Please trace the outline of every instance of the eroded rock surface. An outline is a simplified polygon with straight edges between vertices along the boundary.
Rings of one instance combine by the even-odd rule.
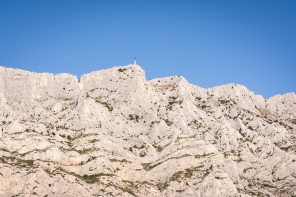
[[[144,71],[136,64],[93,72],[82,76],[79,81],[75,76],[68,74],[60,74],[36,73],[15,69],[0,67],[0,196],[153,196],[296,196],[296,93],[275,96],[265,100],[242,85],[232,84],[205,89],[188,83],[183,77],[170,77],[146,80]]]

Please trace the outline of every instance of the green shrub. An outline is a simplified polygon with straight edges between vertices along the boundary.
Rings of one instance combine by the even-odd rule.
[[[248,129],[252,130],[254,129],[250,126],[248,126]]]
[[[204,109],[207,107],[206,105],[202,105],[201,108]]]
[[[125,72],[123,71],[128,70],[124,68],[124,69],[121,68],[117,70],[120,72]]]
[[[130,120],[134,120],[134,118],[132,114],[129,114],[129,116]]]

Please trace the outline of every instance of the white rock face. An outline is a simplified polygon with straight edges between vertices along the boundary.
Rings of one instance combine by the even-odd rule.
[[[144,71],[138,65],[129,65],[90,73],[82,76],[79,81],[75,76],[68,74],[60,74],[36,73],[15,69],[0,67],[0,196],[116,196],[198,196],[202,197],[225,196],[296,196],[296,93],[275,96],[265,100],[242,85],[232,84],[205,89],[190,84],[182,77],[169,77],[158,79],[146,80]]]

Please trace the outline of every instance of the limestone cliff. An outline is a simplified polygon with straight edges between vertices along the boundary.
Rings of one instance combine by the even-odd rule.
[[[76,76],[65,74],[36,73],[15,69],[0,67],[0,196],[140,196],[296,196],[296,93],[275,96],[265,100],[261,95],[256,95],[242,85],[232,84],[205,89],[188,83],[183,77],[170,77],[146,80],[144,71],[137,64],[93,72],[84,75],[78,80]]]

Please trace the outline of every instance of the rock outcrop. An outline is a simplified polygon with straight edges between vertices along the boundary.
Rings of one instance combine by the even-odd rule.
[[[15,69],[0,67],[0,196],[152,196],[296,196],[296,93],[275,96],[266,100],[261,96],[255,94],[242,85],[232,84],[205,89],[188,83],[183,77],[170,77],[146,80],[144,71],[137,65],[129,65],[94,72],[84,75],[78,80],[76,76],[65,74],[36,73]]]

